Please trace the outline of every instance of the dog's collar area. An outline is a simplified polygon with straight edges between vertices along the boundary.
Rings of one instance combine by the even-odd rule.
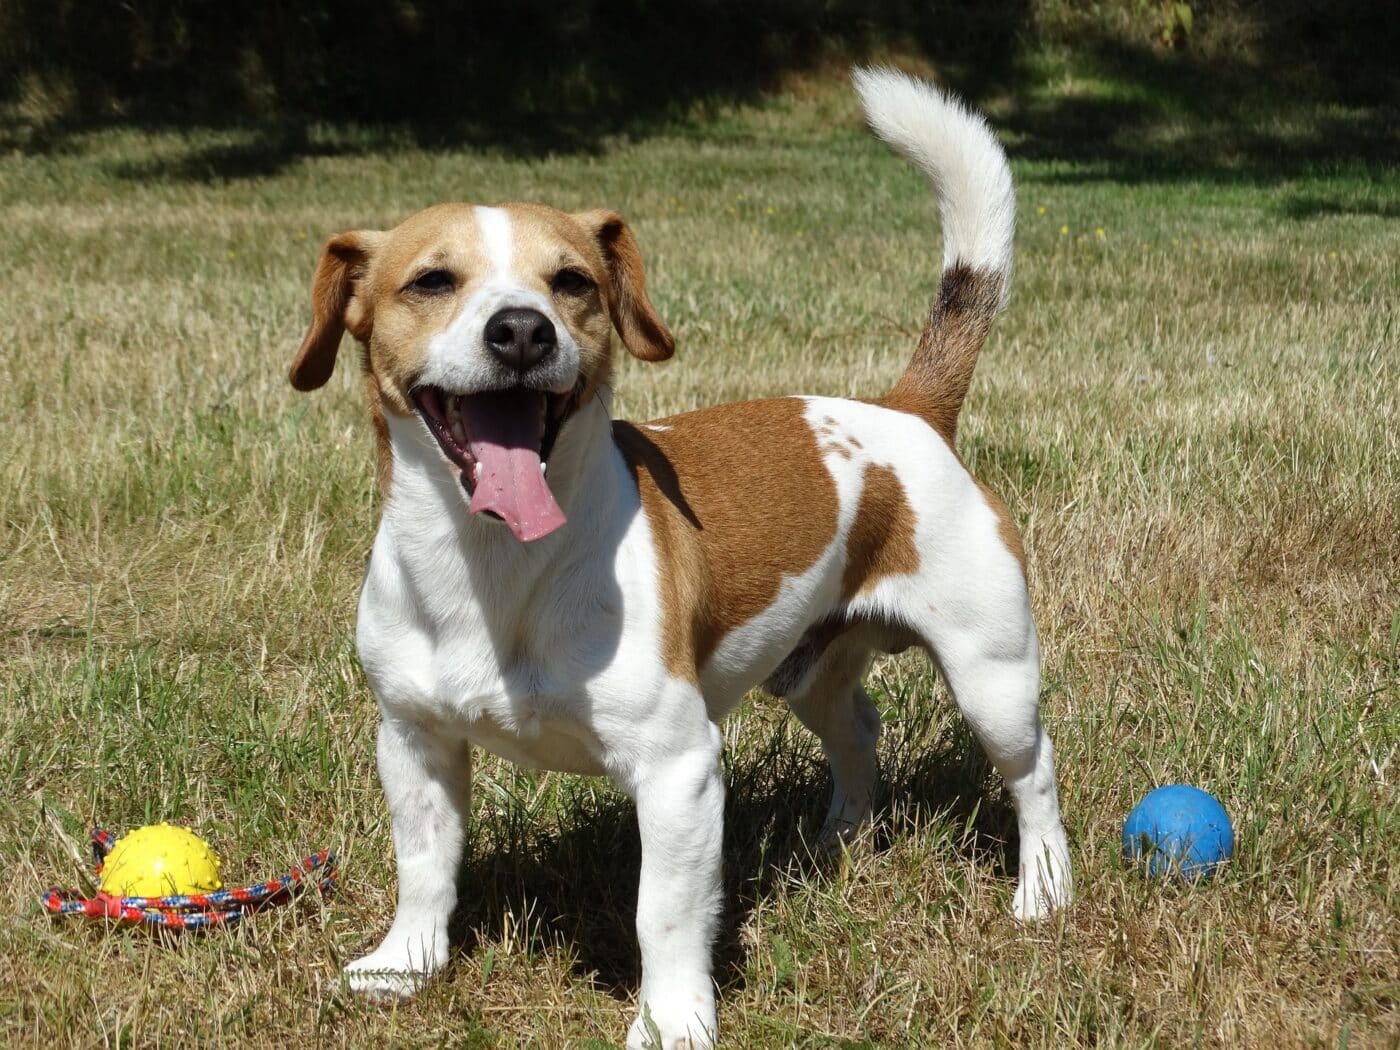
[[[562,427],[578,403],[578,386],[563,395],[520,387],[458,394],[425,384],[410,391],[413,403],[447,459],[457,468],[461,484],[470,498],[470,512],[501,519],[523,543],[542,537],[561,526],[565,519],[545,478],[549,458]]]

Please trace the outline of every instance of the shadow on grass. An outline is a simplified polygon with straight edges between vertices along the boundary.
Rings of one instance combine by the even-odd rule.
[[[1280,206],[1279,211],[1289,219],[1304,220],[1323,216],[1342,215],[1361,215],[1400,220],[1400,201],[1392,199],[1344,200],[1303,194],[1287,198]]]
[[[461,899],[453,924],[454,939],[468,952],[480,941],[519,935],[523,924],[536,945],[564,945],[575,957],[577,970],[616,996],[634,994],[641,975],[634,923],[641,852],[633,805],[615,792],[598,792],[582,780],[552,827],[541,827],[513,811],[478,824],[461,881]],[[755,905],[791,879],[825,881],[830,867],[807,849],[823,821],[832,786],[823,759],[790,716],[742,749],[726,771],[723,909],[716,948],[716,978],[722,987],[743,986],[751,971],[740,933]],[[858,848],[854,863],[859,865],[862,850],[885,850],[896,839],[929,827],[947,828],[961,851],[985,866],[988,878],[1005,877],[1017,847],[1014,813],[994,785],[993,772],[958,717],[944,715],[913,728],[897,726],[898,744],[881,749],[882,782],[873,841]]]
[[[306,125],[292,123],[263,126],[246,130],[238,137],[242,140],[193,146],[179,156],[150,157],[113,163],[109,169],[117,177],[132,181],[165,180],[208,183],[276,175],[293,162],[309,159],[355,154],[363,150],[363,145],[329,140],[317,140]]]
[[[1375,169],[1400,162],[1400,99],[1378,88],[1379,96],[1357,104],[1318,90],[1295,71],[1241,57],[1230,63],[1162,49],[1104,34],[1085,34],[1074,48],[1074,65],[1089,87],[1040,97],[1022,96],[998,127],[1009,134],[1013,156],[1045,162],[1069,162],[1071,170],[1034,173],[1034,181],[1067,184],[1094,182],[1137,183],[1183,180],[1272,184],[1312,173],[1336,174],[1338,168]]]

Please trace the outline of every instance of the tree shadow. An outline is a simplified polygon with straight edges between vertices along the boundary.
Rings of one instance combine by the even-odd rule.
[[[275,175],[292,163],[307,159],[345,155],[357,152],[363,147],[315,139],[307,126],[296,124],[276,124],[247,131],[235,141],[192,145],[178,156],[148,155],[138,159],[125,159],[111,163],[107,169],[118,178],[134,181],[167,180],[196,183],[207,183]]]
[[[598,792],[592,783],[581,780],[551,828],[534,825],[527,815],[508,811],[478,824],[461,882],[461,900],[452,925],[454,940],[468,953],[480,942],[518,935],[523,924],[535,944],[571,951],[578,973],[619,998],[634,994],[641,976],[635,924],[640,847],[633,804],[615,792]],[[742,986],[750,970],[741,932],[756,905],[790,880],[826,880],[833,866],[809,849],[825,815],[832,785],[823,759],[791,716],[779,720],[767,737],[728,763],[724,839],[723,909],[715,951],[716,979],[723,988]],[[857,865],[864,850],[882,851],[918,829],[942,824],[957,829],[959,849],[987,869],[988,878],[1005,877],[1017,844],[1014,812],[994,788],[991,769],[961,723],[947,717],[932,731],[882,750],[882,781],[873,836],[856,852]]]
[[[1071,163],[1071,169],[1036,172],[1031,178],[1042,183],[1069,184],[1103,181],[1129,184],[1179,180],[1273,184],[1340,165],[1368,168],[1400,161],[1400,113],[1394,97],[1352,107],[1333,105],[1327,96],[1310,92],[1295,70],[1263,64],[1242,55],[1230,63],[1157,48],[1105,34],[1086,34],[1076,46],[1076,63],[1096,84],[1095,90],[1020,101],[999,125],[1010,134],[1013,155],[1030,160]]]
[[[1400,218],[1400,201],[1391,199],[1351,200],[1304,194],[1289,197],[1280,204],[1278,209],[1281,214],[1292,220],[1307,220],[1323,216],[1346,215],[1360,215],[1391,219]]]

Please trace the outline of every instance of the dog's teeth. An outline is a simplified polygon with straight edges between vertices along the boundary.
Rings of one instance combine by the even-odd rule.
[[[547,463],[541,460],[540,467],[540,471],[542,476],[547,476]]]
[[[465,445],[467,441],[464,428],[459,419],[453,419],[450,429],[455,439],[461,444]]]
[[[482,475],[482,467],[480,463],[476,463],[473,469],[473,477],[476,482],[480,482]]]
[[[449,421],[456,422],[460,417],[459,398],[456,396],[449,396],[446,400],[446,413]]]

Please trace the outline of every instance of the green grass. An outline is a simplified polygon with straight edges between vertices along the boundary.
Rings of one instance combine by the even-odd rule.
[[[316,244],[339,229],[386,224],[439,199],[540,199],[565,207],[618,206],[638,230],[658,307],[678,334],[676,362],[621,369],[616,414],[638,419],[731,398],[793,392],[868,395],[887,390],[907,360],[938,271],[934,203],[911,171],[866,135],[843,88],[822,85],[597,154],[522,160],[487,152],[428,151],[337,128],[315,133],[322,149],[261,178],[222,179],[204,163],[243,133],[98,131],[47,154],[12,154],[1,169],[0,414],[11,438],[0,453],[0,878],[7,905],[0,947],[0,1031],[13,1044],[615,1045],[629,1020],[637,967],[631,924],[638,850],[630,807],[607,784],[482,762],[459,926],[464,944],[445,976],[410,1004],[384,1011],[347,996],[335,975],[386,928],[394,889],[387,819],[373,770],[374,709],[352,652],[355,596],[375,523],[371,441],[349,366],[318,396],[295,396],[283,376],[305,324]],[[1075,142],[1048,156],[1043,141],[1015,164],[1021,204],[1014,300],[987,347],[964,418],[963,454],[1025,528],[1045,657],[1044,711],[1056,745],[1080,896],[1065,917],[1027,930],[1009,919],[1012,817],[995,779],[924,664],[907,656],[878,662],[871,689],[885,716],[881,820],[872,843],[834,871],[813,867],[800,844],[825,813],[828,785],[819,750],[777,702],[756,694],[728,724],[727,916],[719,949],[722,1029],[730,1046],[1391,1045],[1400,1035],[1400,587],[1399,175],[1362,155],[1260,164],[1143,164]],[[341,851],[341,888],[211,936],[168,938],[46,918],[36,892],[80,879],[70,848],[94,822],[120,829],[163,818],[191,823],[217,845],[230,881],[265,877],[321,844]],[[1193,781],[1222,797],[1238,828],[1235,862],[1205,886],[1145,884],[1119,858],[1120,820],[1150,786]],[[1151,141],[1155,158],[1191,141],[1189,122]]]

